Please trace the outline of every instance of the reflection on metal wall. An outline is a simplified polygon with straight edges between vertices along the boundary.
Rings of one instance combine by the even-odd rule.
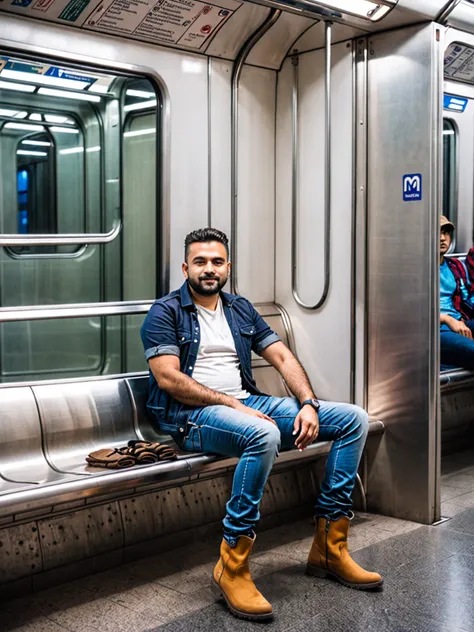
[[[373,509],[387,514],[429,523],[437,517],[435,481],[438,425],[437,392],[439,361],[437,354],[439,335],[437,313],[438,256],[437,252],[439,164],[437,138],[441,138],[440,91],[439,81],[441,56],[433,25],[411,28],[374,37],[368,65],[368,154],[369,162],[368,185],[368,308],[369,312],[368,331],[369,356],[368,399],[369,413],[384,420],[386,431],[369,477],[370,502]]]

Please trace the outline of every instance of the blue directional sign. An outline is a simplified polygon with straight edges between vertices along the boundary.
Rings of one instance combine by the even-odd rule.
[[[463,97],[455,96],[447,94],[444,94],[444,101],[443,108],[446,110],[456,111],[461,113],[465,111],[469,99]]]
[[[420,201],[422,200],[422,176],[419,172],[414,174],[407,174],[403,175],[402,179],[403,193],[403,201],[407,202]]]

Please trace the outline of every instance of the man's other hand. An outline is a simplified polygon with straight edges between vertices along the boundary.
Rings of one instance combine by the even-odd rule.
[[[467,326],[462,320],[458,320],[450,316],[446,316],[446,322],[452,331],[473,340],[473,336],[471,330]]]
[[[317,439],[319,432],[319,420],[315,409],[308,405],[304,405],[295,419],[293,435],[299,434],[298,435],[295,441],[295,446],[300,450],[304,450],[309,445]]]

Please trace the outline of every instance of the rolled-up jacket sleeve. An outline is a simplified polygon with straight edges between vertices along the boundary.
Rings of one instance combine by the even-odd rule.
[[[147,361],[154,357],[165,355],[171,355],[180,356],[180,352],[177,337],[175,322],[171,309],[164,303],[155,303],[150,309],[141,328],[140,333]]]
[[[252,350],[259,355],[269,346],[274,343],[280,341],[279,335],[273,331],[252,305],[253,314],[253,318],[255,329],[255,333],[252,340]]]

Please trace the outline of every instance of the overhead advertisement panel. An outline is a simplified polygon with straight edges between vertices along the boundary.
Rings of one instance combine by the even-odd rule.
[[[13,0],[8,4],[3,4],[2,9],[14,13],[78,27],[83,29],[118,35],[159,44],[168,44],[192,50],[200,50],[213,38],[221,27],[242,4],[239,0],[213,0],[213,2],[202,2],[198,0]]]
[[[474,48],[454,41],[446,50],[444,58],[444,77],[467,83],[474,83]]]

